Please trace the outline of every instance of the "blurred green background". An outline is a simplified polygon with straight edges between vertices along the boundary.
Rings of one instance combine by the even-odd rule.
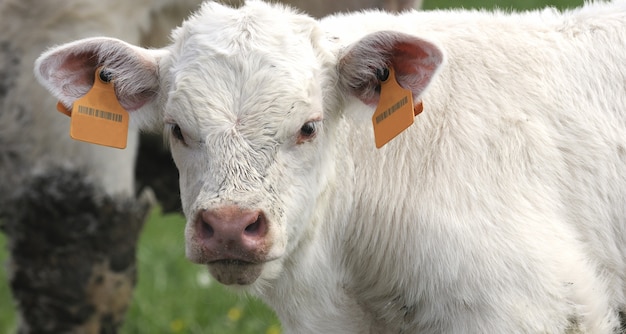
[[[542,8],[546,6],[551,6],[559,8],[572,8],[583,4],[583,0],[424,0],[423,5],[424,9],[447,8],[494,8],[522,10],[529,9]]]
[[[184,220],[181,215],[164,215],[155,208],[146,224],[138,248],[139,278],[132,307],[129,312],[122,333],[221,333],[255,333],[276,334],[280,333],[280,326],[273,313],[258,301],[250,297],[232,294],[211,279],[205,267],[189,263],[184,256],[184,243],[183,234]],[[461,7],[472,8],[530,9],[543,7],[547,5],[563,8],[569,8],[583,4],[582,0],[431,0],[424,0],[424,9]],[[6,263],[7,259],[6,242],[4,235],[0,235],[0,333],[14,333],[16,326],[14,307],[6,279]]]

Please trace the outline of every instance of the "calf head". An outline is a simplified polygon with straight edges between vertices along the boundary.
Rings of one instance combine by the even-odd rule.
[[[87,91],[97,67],[104,66],[112,75],[118,97],[142,128],[161,127],[168,139],[173,158],[179,170],[182,207],[186,217],[186,254],[190,260],[207,265],[215,278],[226,285],[248,285],[273,279],[281,273],[285,259],[302,247],[316,234],[315,229],[330,228],[323,219],[332,199],[326,195],[342,171],[335,171],[335,160],[344,158],[346,143],[341,142],[349,128],[342,112],[345,103],[360,103],[345,96],[355,96],[367,104],[375,104],[377,100],[377,69],[394,66],[401,84],[419,96],[433,77],[442,60],[441,52],[432,44],[416,38],[392,32],[376,33],[356,42],[342,53],[332,46],[313,19],[276,5],[252,2],[237,10],[209,2],[172,34],[174,44],[162,50],[146,50],[112,39],[90,39],[67,44],[48,51],[36,63],[36,75],[67,106]]]

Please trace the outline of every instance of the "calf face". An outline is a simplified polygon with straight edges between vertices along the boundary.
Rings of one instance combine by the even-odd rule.
[[[286,258],[318,233],[317,228],[332,206],[327,195],[338,178],[351,178],[334,169],[338,152],[344,150],[347,127],[342,111],[346,103],[362,103],[348,96],[355,96],[366,104],[375,105],[378,99],[379,69],[391,66],[395,68],[401,85],[411,89],[415,97],[419,97],[434,75],[442,60],[441,51],[432,44],[410,36],[389,32],[373,34],[347,48],[332,44],[333,39],[321,32],[317,21],[284,8],[251,1],[238,11],[209,2],[173,34],[174,44],[163,50],[145,50],[115,40],[97,39],[81,41],[51,50],[38,60],[36,72],[40,80],[68,106],[89,88],[95,68],[102,65],[112,73],[118,97],[143,127],[162,126],[170,144],[172,155],[180,173],[181,200],[186,218],[186,254],[191,261],[208,265],[211,272],[220,282],[230,285],[246,285],[274,278],[281,273]]]
[[[163,119],[174,159],[180,172],[181,199],[188,222],[186,227],[187,255],[194,262],[209,264],[210,272],[221,282],[227,284],[251,284],[260,276],[267,279],[279,272],[284,255],[297,244],[307,223],[315,214],[315,203],[325,184],[322,172],[328,164],[322,98],[322,82],[318,81],[323,71],[310,38],[316,22],[307,17],[294,16],[276,26],[264,22],[248,21],[252,16],[219,6],[209,4],[175,33],[170,57],[164,61],[164,67],[169,68],[168,93],[163,112]],[[269,17],[273,12],[261,5],[256,11],[259,16]],[[266,33],[279,30],[286,34]]]

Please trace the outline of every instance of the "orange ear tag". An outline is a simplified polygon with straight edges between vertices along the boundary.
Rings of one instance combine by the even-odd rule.
[[[71,113],[70,134],[71,138],[95,144],[113,147],[122,149],[126,147],[127,141],[129,122],[129,117],[128,113],[120,104],[115,94],[114,85],[112,81],[103,81],[100,76],[102,66],[96,70],[95,75],[94,84],[87,94],[74,102]],[[62,105],[57,105],[57,109],[64,114],[68,114],[68,110]]]
[[[376,147],[380,148],[413,124],[415,114],[419,113],[414,108],[412,94],[410,90],[403,88],[398,84],[393,67],[389,67],[389,75],[387,79],[381,82],[381,89],[379,102],[372,119],[374,131]]]

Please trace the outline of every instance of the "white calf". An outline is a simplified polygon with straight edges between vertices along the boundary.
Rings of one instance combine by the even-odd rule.
[[[173,34],[174,44],[162,50],[145,50],[114,39],[85,39],[46,52],[36,63],[36,75],[51,92],[68,106],[86,91],[96,66],[104,66],[112,73],[120,102],[130,108],[137,125],[165,127],[180,175],[181,197],[187,221],[187,255],[192,261],[205,264],[218,281],[256,293],[274,308],[289,333],[560,333],[570,330],[608,334],[619,329],[618,315],[626,305],[626,34],[626,0],[609,3],[596,3],[562,13],[550,10],[514,14],[476,11],[411,12],[396,16],[377,11],[342,15],[318,21],[279,6],[252,1],[238,11],[209,2]],[[377,151],[370,123],[386,68],[394,68],[400,84],[425,106],[414,125]]]

